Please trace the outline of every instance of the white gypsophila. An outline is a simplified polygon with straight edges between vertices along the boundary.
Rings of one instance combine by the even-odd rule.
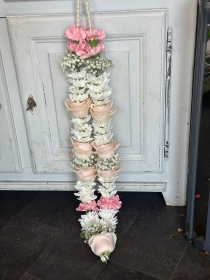
[[[78,180],[76,183],[75,187],[74,185],[75,189],[80,190],[87,187],[91,187],[92,188],[96,186],[96,183],[94,182],[85,182]]]
[[[97,165],[96,163],[97,168],[101,169],[99,170],[104,170],[113,169],[113,170],[119,167],[120,165],[120,161],[119,156],[120,155],[116,154],[115,155],[107,159],[103,159],[99,158],[97,160]]]
[[[101,231],[108,232],[115,232],[116,228],[116,224],[113,224],[112,221],[106,221],[101,219],[100,221],[101,227]]]
[[[71,72],[73,73],[68,73],[67,75],[70,79],[70,83],[72,80],[81,79],[86,79],[86,76],[87,74],[85,69],[82,69],[84,70],[77,72],[78,71]]]
[[[80,223],[82,228],[82,231],[90,231],[91,227],[92,229],[97,228],[100,226],[100,220],[97,212],[93,211],[91,211],[84,215],[81,215],[81,218],[79,220]]]
[[[90,121],[91,117],[90,113],[89,115],[88,115],[83,118],[73,118],[70,120],[73,125],[82,125]]]
[[[109,132],[108,133],[102,134],[95,134],[94,137],[96,145],[101,145],[109,143],[112,139],[113,137],[113,133]]]
[[[107,83],[111,80],[109,79],[108,78],[110,74],[109,72],[105,72],[101,75],[97,76],[89,74],[87,76],[87,81],[94,85],[109,84]]]
[[[73,194],[78,197],[77,199],[85,203],[87,203],[91,202],[91,201],[96,199],[97,197],[98,196],[94,195],[95,190],[90,186],[86,187],[82,187],[77,193]]]
[[[89,167],[93,166],[96,162],[96,158],[97,156],[93,154],[94,155],[92,155],[87,159],[79,159],[72,154],[72,159],[71,164],[73,168],[80,167]]]
[[[104,184],[99,186],[98,191],[99,193],[100,191],[101,195],[107,198],[109,198],[117,193],[117,190],[114,188],[116,188],[116,184],[114,183],[104,183]]]
[[[111,131],[109,130],[111,130],[113,126],[111,124],[111,120],[110,120],[106,122],[99,122],[95,120],[93,120],[92,125],[94,129],[94,133],[97,134],[105,134],[109,132]]]

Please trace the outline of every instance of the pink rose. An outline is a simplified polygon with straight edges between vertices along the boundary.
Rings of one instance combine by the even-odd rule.
[[[117,168],[112,170],[113,169],[107,170],[103,170],[97,169],[97,172],[98,176],[99,176],[106,179],[107,178],[114,178],[120,170],[121,168],[120,166],[118,167]]]
[[[77,45],[76,52],[77,55],[82,57],[83,59],[83,57],[88,55],[91,49],[90,45],[85,41],[82,42]]]
[[[94,120],[95,119],[97,121],[102,121],[104,122],[109,120],[111,115],[115,113],[116,111],[116,109],[112,109],[113,102],[111,101],[106,104],[101,105],[97,105],[91,104],[90,108],[90,112]]]
[[[98,208],[95,200],[92,201],[88,203],[80,202],[82,203],[80,203],[78,208],[75,209],[78,211],[84,211],[91,210],[96,211],[100,210]]]
[[[95,255],[100,256],[102,261],[105,261],[108,259],[106,257],[105,260],[104,260],[104,256],[106,256],[108,257],[110,253],[114,250],[116,241],[117,239],[116,235],[113,232],[109,233],[105,232],[101,232],[101,233],[97,235],[93,235],[89,240],[89,245],[91,248],[91,249]]]
[[[69,99],[66,99],[65,101],[65,105],[70,114],[73,118],[83,118],[88,115],[89,109],[91,102],[89,98],[82,102],[75,102]]]
[[[94,167],[90,167],[86,168],[80,167],[82,168],[76,168],[76,170],[73,170],[76,174],[78,178],[78,180],[86,182],[93,182],[96,176],[96,171]]]
[[[122,202],[119,200],[119,196],[118,195],[114,195],[109,198],[107,198],[103,196],[101,196],[97,203],[97,205],[103,209],[113,209],[117,210],[121,208],[121,206]]]
[[[73,41],[68,41],[67,44],[67,48],[71,51],[76,52],[77,46],[78,45],[72,42]]]
[[[104,49],[104,44],[102,43],[98,43],[96,47],[94,48],[89,47],[91,48],[89,49],[88,49],[87,53],[83,55],[81,55],[81,58],[88,58],[92,56],[94,56],[99,53],[103,51]]]
[[[82,160],[89,159],[89,158],[93,153],[92,147],[90,142],[79,142],[72,138],[71,139],[71,140],[73,147],[72,151],[75,157]]]
[[[77,159],[84,160],[88,160],[93,153],[93,151],[87,151],[85,152],[81,150],[77,149],[72,149],[72,152]]]
[[[86,29],[84,27],[72,25],[73,26],[68,27],[65,32],[65,37],[74,41],[77,41],[82,42],[86,37]]]
[[[98,40],[103,40],[101,39],[105,38],[105,32],[103,30],[97,29],[90,29],[86,30],[86,39],[89,40],[97,39]]]
[[[74,148],[75,149],[80,150],[85,152],[89,152],[92,151],[92,147],[91,142],[84,142],[86,143],[82,142],[79,142],[77,141],[73,138],[71,138],[71,142]]]
[[[101,145],[96,145],[93,141],[92,145],[97,152],[98,157],[101,158],[106,159],[111,157],[115,154],[115,150],[119,147],[120,144],[115,141],[116,140],[111,140],[109,143]]]

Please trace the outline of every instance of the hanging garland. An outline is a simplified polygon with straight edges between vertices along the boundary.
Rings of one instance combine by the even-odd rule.
[[[109,87],[109,74],[108,69],[114,66],[112,59],[100,58],[100,54],[104,49],[104,45],[101,40],[105,38],[105,31],[97,29],[92,29],[89,9],[88,0],[84,0],[85,4],[88,24],[88,28],[80,26],[80,1],[77,0],[76,24],[67,28],[65,32],[65,36],[68,40],[67,45],[68,50],[61,63],[61,67],[67,76],[70,84],[69,91],[69,98],[65,100],[65,105],[71,117],[71,122],[74,126],[71,130],[72,156],[71,162],[73,169],[77,176],[78,180],[75,187],[78,191],[75,195],[81,202],[76,210],[85,212],[79,220],[81,227],[81,233],[80,235],[91,248],[94,254],[100,257],[103,262],[107,262],[110,254],[114,249],[117,237],[115,233],[116,229],[117,219],[116,215],[121,206],[121,202],[117,194],[115,181],[118,173],[121,167],[119,159],[119,155],[115,151],[119,145],[113,138],[111,119],[112,114],[117,110],[113,108],[113,102],[110,98],[113,90]],[[100,194],[100,199],[95,195],[96,177],[100,183],[97,190]]]

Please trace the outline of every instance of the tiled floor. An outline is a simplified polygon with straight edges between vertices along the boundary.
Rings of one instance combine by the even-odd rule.
[[[178,227],[184,229],[185,213],[185,207],[170,207],[166,206],[160,193],[120,193],[123,204],[118,216],[119,222],[117,229],[118,240],[115,251],[111,255],[109,263],[104,266],[79,236],[80,226],[77,220],[80,214],[75,211],[78,202],[72,192],[12,192],[0,191],[0,280],[94,280],[112,280],[135,279],[148,280],[152,279],[173,280],[179,280],[195,279],[210,280],[210,256],[206,256],[203,252],[186,243],[182,233],[177,232]],[[197,233],[204,233],[207,205],[207,198],[210,182],[203,179],[210,176],[210,93],[204,96],[204,100],[202,116],[201,137],[199,153],[197,191],[202,196],[196,203],[195,221]]]

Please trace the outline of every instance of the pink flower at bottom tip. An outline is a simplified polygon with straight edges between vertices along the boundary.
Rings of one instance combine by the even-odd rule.
[[[107,198],[103,196],[98,200],[97,205],[103,209],[105,208],[110,209],[114,209],[116,210],[121,208],[121,206],[122,202],[119,200],[119,196],[118,195],[114,195],[109,198]]]
[[[97,211],[99,210],[95,201],[90,201],[92,202],[86,203],[82,202],[80,203],[78,208],[75,209],[78,211],[85,211],[90,210]]]

